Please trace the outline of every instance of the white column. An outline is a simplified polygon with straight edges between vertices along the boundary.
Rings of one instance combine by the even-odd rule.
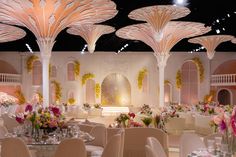
[[[166,64],[168,59],[170,55],[169,53],[154,53],[155,57],[156,57],[159,69],[159,107],[164,107],[164,73]]]
[[[41,58],[42,62],[42,69],[43,85],[42,84],[43,90],[43,107],[48,107],[49,105],[49,66],[50,60],[52,49],[52,48],[54,44],[55,43],[54,38],[40,38],[36,40],[40,49]]]
[[[42,56],[42,68],[43,74],[42,72],[43,80],[43,103],[44,107],[48,107],[49,105],[49,68],[50,56]]]

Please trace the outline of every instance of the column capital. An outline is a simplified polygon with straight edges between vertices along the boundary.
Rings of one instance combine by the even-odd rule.
[[[206,52],[207,54],[208,59],[212,60],[215,54],[215,51],[208,51]]]
[[[165,67],[168,59],[170,55],[169,53],[154,53],[155,58],[156,56],[158,67],[160,68],[161,67]]]
[[[37,41],[40,51],[41,55],[42,58],[46,57],[46,56],[50,58],[52,50],[53,47],[55,43],[55,39],[53,38],[38,38]]]

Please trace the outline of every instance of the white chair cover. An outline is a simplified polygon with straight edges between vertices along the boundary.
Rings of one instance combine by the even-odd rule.
[[[215,140],[215,137],[222,137],[222,134],[218,133],[213,133],[215,134],[211,134],[209,135],[204,137],[203,140],[204,143],[206,147],[208,146],[208,142],[206,141],[211,140]]]
[[[196,116],[195,114],[195,127],[196,133],[203,135],[205,135],[212,134],[213,132],[213,131],[209,125],[210,122],[212,118],[212,116],[209,116],[197,114]]]
[[[185,127],[185,118],[173,117],[175,118],[170,118],[166,124],[165,126],[168,133],[176,135],[179,135],[184,131]]]
[[[195,129],[195,125],[194,127],[195,123],[195,117],[194,117],[192,112],[178,112],[178,113],[180,117],[180,118],[184,118],[185,120],[185,129],[190,130],[191,130]]]
[[[5,138],[2,143],[1,150],[1,157],[31,157],[28,147],[26,145],[21,139],[17,138]]]
[[[195,150],[198,150],[200,148],[206,148],[205,144],[203,142],[197,134],[193,133],[185,132],[187,133],[183,133],[180,139],[180,157],[187,157],[188,155],[189,154]]]
[[[161,130],[156,128],[127,128],[125,130],[124,150],[124,157],[144,157],[145,155],[145,149],[146,141],[147,137],[154,137],[160,142],[166,153],[167,155],[168,153],[168,135]]]
[[[4,126],[0,125],[0,126],[0,139],[4,139],[6,134],[9,132],[7,130]]]
[[[16,111],[18,105],[10,105],[7,112],[9,116],[10,115],[15,115],[15,111]]]
[[[7,114],[3,114],[2,116],[3,122],[3,126],[5,126],[7,128],[8,132],[12,133],[14,128],[20,125],[14,118],[9,117],[9,115]]]
[[[84,142],[80,139],[65,139],[67,140],[63,140],[58,146],[55,153],[54,157],[87,157],[85,146]]]
[[[104,149],[104,150],[101,157],[120,157],[120,152],[121,148],[120,150],[121,144],[121,135],[114,135],[108,143]]]
[[[147,145],[150,146],[150,147],[156,155],[158,157],[166,157],[165,151],[164,150],[162,146],[158,140],[154,137],[148,137],[147,140]]]
[[[156,153],[155,155],[153,148],[152,149],[149,145],[145,145],[145,147],[146,157],[159,157]]]
[[[101,156],[102,153],[106,144],[106,139],[107,135],[105,126],[99,125],[95,125],[97,126],[94,126],[90,132],[90,135],[96,138],[91,142],[89,142],[86,146],[86,148],[88,156]]]
[[[94,117],[98,117],[102,116],[102,107],[101,109],[95,108],[93,108],[88,111],[88,115]]]

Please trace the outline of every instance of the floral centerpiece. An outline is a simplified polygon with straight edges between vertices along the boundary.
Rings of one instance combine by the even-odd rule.
[[[16,116],[16,121],[20,123],[31,122],[32,130],[32,134],[34,133],[34,129],[35,130],[43,129],[45,134],[55,130],[57,127],[61,128],[65,126],[64,118],[65,119],[59,108],[55,106],[52,106],[44,108],[41,107],[36,110],[33,110],[33,106],[29,104],[28,104],[25,109],[25,111],[24,115],[20,116]]]
[[[149,105],[145,104],[141,107],[140,112],[141,114],[152,115],[152,111]]]
[[[87,103],[85,103],[83,104],[83,108],[85,111],[89,111],[91,109],[91,105]]]
[[[94,104],[94,108],[98,109],[102,109],[101,106],[101,104]]]
[[[212,115],[216,114],[215,108],[219,106],[220,105],[213,102],[211,103],[202,103],[200,102],[199,104],[195,105],[197,111],[201,113],[201,114],[208,115]]]
[[[16,104],[17,100],[16,98],[5,93],[1,92],[0,93],[0,106],[2,106],[7,107],[11,105]]]
[[[127,127],[128,125],[128,121],[130,120],[130,116],[128,114],[122,113],[117,117],[116,118],[115,120],[118,124],[119,125],[122,127]]]
[[[215,132],[219,132],[222,133],[223,137],[223,143],[227,144],[228,145],[228,149],[234,151],[232,152],[236,152],[236,108],[235,106],[232,112],[232,113],[227,112],[223,110],[213,117],[212,122],[211,120],[210,125],[214,130]]]

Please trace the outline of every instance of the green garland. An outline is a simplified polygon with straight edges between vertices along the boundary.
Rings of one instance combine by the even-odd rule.
[[[101,97],[100,96],[101,91],[101,87],[99,83],[96,83],[95,88],[96,99],[97,98]]]
[[[55,80],[54,80],[50,82],[54,85],[55,89],[55,98],[56,102],[60,102],[62,95],[62,90],[61,92],[62,89],[60,83]]]
[[[196,64],[199,74],[200,82],[202,83],[204,80],[204,69],[203,65],[201,61],[198,57],[196,57],[191,60]]]
[[[74,73],[76,78],[78,78],[78,77],[80,74],[80,65],[79,61],[74,61]]]
[[[139,71],[137,80],[138,84],[138,89],[141,90],[143,86],[143,80],[146,74],[147,74],[147,70],[148,69],[144,68],[143,69]]]
[[[32,55],[28,57],[26,63],[27,72],[30,73],[32,71],[33,67],[33,62],[37,60],[38,58],[38,56],[34,55]]]
[[[86,82],[86,81],[95,77],[95,75],[91,73],[87,73],[83,75],[82,78],[82,84],[83,86]]]
[[[176,87],[177,89],[181,89],[182,85],[182,81],[181,72],[179,69],[176,74]]]

